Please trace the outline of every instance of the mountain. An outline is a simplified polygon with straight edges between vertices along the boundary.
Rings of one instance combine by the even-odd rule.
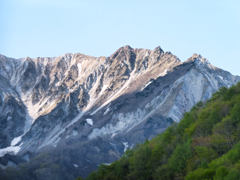
[[[101,165],[98,170],[90,175],[86,180],[105,180],[109,179],[113,180],[117,179],[126,180],[132,179],[145,180],[181,179],[192,180],[214,179],[235,180],[240,179],[240,82],[237,85],[229,89],[225,88],[221,88],[218,92],[214,94],[212,98],[205,103],[199,103],[193,107],[191,111],[185,114],[179,124],[175,124],[168,128],[165,132],[137,147],[132,150],[128,150],[121,159],[109,165]]]
[[[129,46],[125,46],[120,48],[109,57],[94,57],[81,54],[66,54],[60,57],[46,58],[33,58],[14,59],[0,55],[0,98],[0,133],[0,165],[9,179],[73,179],[79,175],[86,176],[98,166],[103,163],[110,163],[120,158],[126,150],[153,137],[162,132],[174,122],[179,122],[185,112],[189,111],[198,101],[206,102],[220,87],[229,87],[235,84],[240,80],[240,76],[235,76],[210,64],[207,60],[199,55],[195,54],[185,62],[181,62],[176,56],[169,52],[164,52],[159,46],[153,50],[143,49],[134,49]]]

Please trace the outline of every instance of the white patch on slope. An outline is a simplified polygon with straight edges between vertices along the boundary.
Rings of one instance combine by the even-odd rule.
[[[22,134],[21,136],[15,137],[11,142],[11,146],[14,146],[20,142],[22,138]]]
[[[82,75],[81,74],[82,69],[81,64],[77,64],[78,70],[78,76]]]
[[[76,168],[80,167],[76,164],[74,164],[72,165]]]
[[[123,142],[124,148],[124,152],[126,152],[128,148],[129,147],[128,142]]]
[[[109,106],[105,111],[103,115],[106,115],[110,110]]]
[[[14,155],[18,153],[20,151],[21,147],[19,147],[23,144],[18,145],[20,146],[11,146],[4,148],[0,149],[0,157],[2,157],[6,154],[14,154]]]
[[[113,133],[111,137],[112,138],[116,136],[117,134],[118,133]]]
[[[151,81],[150,81],[140,90],[142,91],[149,85],[153,82]]]
[[[224,80],[222,76],[218,75],[218,77],[222,80]]]
[[[90,125],[92,126],[93,124],[93,120],[88,118],[87,120],[86,118],[86,122]]]

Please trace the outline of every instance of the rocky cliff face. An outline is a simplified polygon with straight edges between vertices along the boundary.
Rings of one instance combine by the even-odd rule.
[[[193,105],[200,101],[205,101],[210,98],[212,94],[222,86],[228,87],[238,82],[240,78],[213,66],[205,59],[195,54],[185,62],[181,62],[178,58],[169,52],[164,52],[159,46],[153,50],[141,49],[133,49],[129,45],[119,49],[109,57],[93,57],[80,54],[66,54],[62,56],[53,58],[38,58],[12,59],[0,55],[0,120],[1,124],[0,145],[1,167],[6,169],[6,166],[15,165],[23,161],[29,161],[25,166],[29,167],[31,163],[37,165],[31,174],[31,178],[44,179],[44,174],[48,174],[51,179],[71,179],[79,175],[86,175],[102,163],[109,163],[120,157],[123,152],[137,144],[153,137],[165,129],[174,122],[178,122],[186,111],[190,110]],[[73,177],[65,177],[61,170],[52,173],[52,164],[58,164],[63,169],[69,171]],[[45,163],[45,167],[40,168],[40,163]]]

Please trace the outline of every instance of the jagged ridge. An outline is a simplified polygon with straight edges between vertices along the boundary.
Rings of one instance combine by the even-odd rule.
[[[188,111],[199,101],[206,101],[218,89],[223,86],[229,87],[239,81],[239,77],[233,76],[229,73],[213,66],[199,55],[193,55],[187,62],[182,62],[175,56],[169,52],[164,52],[159,46],[153,50],[141,49],[133,49],[128,45],[119,49],[109,57],[93,57],[80,54],[66,54],[62,56],[53,58],[36,58],[12,59],[1,56],[0,63],[0,76],[5,78],[9,83],[12,90],[17,94],[25,109],[25,119],[18,134],[12,134],[5,144],[0,143],[2,149],[0,154],[5,155],[6,149],[13,148],[19,157],[23,157],[26,160],[40,165],[40,161],[47,164],[58,163],[62,167],[69,167],[74,175],[86,175],[99,164],[111,162],[119,158],[124,151],[145,140],[150,139],[167,128],[172,123],[180,120],[184,112]],[[60,179],[64,178],[60,171],[51,176]],[[51,154],[50,158],[33,159],[37,155],[44,158],[46,154]],[[65,156],[60,155],[63,148]],[[51,170],[48,164],[47,169]]]

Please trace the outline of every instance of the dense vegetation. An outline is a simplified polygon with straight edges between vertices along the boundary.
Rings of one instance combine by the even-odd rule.
[[[175,124],[169,128],[162,134],[153,139],[142,144],[133,149],[126,152],[121,159],[109,165],[101,165],[98,170],[85,179],[90,180],[162,180],[173,179],[180,180],[184,179],[189,180],[202,180],[206,179],[221,180],[236,180],[240,179],[240,83],[229,89],[223,88],[213,95],[213,96],[206,104],[198,103],[190,112],[185,114],[183,118],[179,124]]]

